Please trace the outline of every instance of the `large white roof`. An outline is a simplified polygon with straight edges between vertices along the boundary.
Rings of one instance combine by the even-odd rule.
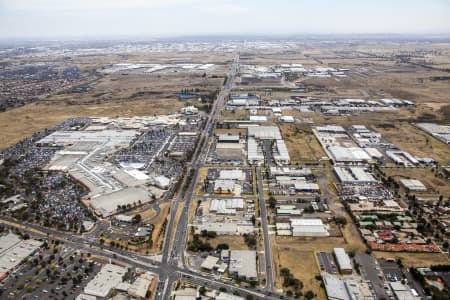
[[[260,126],[256,127],[248,127],[248,136],[250,136],[254,137],[258,139],[273,139],[278,140],[282,139],[282,137],[279,128],[276,126]]]

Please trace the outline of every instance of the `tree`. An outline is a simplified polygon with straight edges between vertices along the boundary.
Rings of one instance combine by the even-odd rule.
[[[218,235],[217,234],[215,231],[208,231],[207,233],[207,237],[210,238],[214,238]]]
[[[202,296],[205,295],[206,291],[206,288],[203,286],[202,285],[199,289],[200,296],[201,294]]]
[[[270,196],[268,200],[269,206],[271,209],[275,209],[277,201],[276,200],[273,196]]]
[[[311,290],[310,290],[306,292],[304,296],[305,296],[306,299],[313,299],[315,295],[314,294]]]
[[[132,222],[135,224],[139,224],[142,220],[142,216],[139,214],[137,214],[132,218]]]
[[[216,250],[219,251],[223,250],[227,250],[229,249],[229,245],[225,243],[220,243],[222,244],[219,244],[216,246]]]
[[[341,216],[336,216],[335,219],[336,224],[344,227],[347,223],[347,219],[345,217]]]

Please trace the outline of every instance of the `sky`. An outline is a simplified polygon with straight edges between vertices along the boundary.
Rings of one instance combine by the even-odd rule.
[[[163,37],[205,35],[291,35],[316,34],[450,34],[450,0],[0,0],[0,39],[17,38],[69,38],[136,37]]]

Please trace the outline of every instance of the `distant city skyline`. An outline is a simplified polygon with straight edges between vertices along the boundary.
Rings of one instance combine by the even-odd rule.
[[[450,34],[450,0],[379,0],[375,1],[349,0],[295,0],[281,0],[275,1],[263,0],[93,0],[0,0],[0,39],[35,38],[91,38],[95,37],[134,36],[157,37],[203,35],[291,35],[314,34]]]

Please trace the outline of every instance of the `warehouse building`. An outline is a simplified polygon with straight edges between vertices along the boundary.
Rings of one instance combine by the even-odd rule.
[[[450,125],[440,125],[432,123],[420,123],[416,124],[416,126],[421,129],[428,133],[445,144],[450,145]]]
[[[283,123],[294,123],[295,121],[294,117],[292,116],[281,116],[280,118],[279,116],[279,121]]]
[[[214,181],[214,193],[224,194],[228,194],[233,193],[235,188],[235,184],[234,180],[226,179],[228,180],[222,179],[218,179]]]
[[[371,300],[375,299],[370,290],[367,283],[362,282],[358,282],[352,279],[342,279],[336,276],[328,274],[324,274],[323,279],[328,299],[331,300]]]
[[[248,150],[247,154],[248,158],[248,162],[251,164],[256,164],[258,165],[264,162],[264,156],[262,151],[256,140],[253,138],[249,137],[247,143],[247,150]]]
[[[242,211],[244,208],[244,203],[243,199],[215,199],[211,200],[209,211],[219,215],[235,215],[237,210]]]
[[[412,192],[426,192],[427,190],[426,186],[420,181],[415,179],[401,179],[400,182],[405,189]]]
[[[288,150],[283,140],[281,139],[275,141],[275,148],[276,150],[273,155],[275,162],[283,165],[290,164],[290,158]]]
[[[410,287],[406,284],[402,284],[400,280],[395,282],[390,282],[390,285],[397,299],[406,300],[419,300],[422,298],[421,297],[414,295]]]
[[[214,231],[218,235],[238,235],[249,234],[253,233],[255,229],[252,223],[243,223],[245,222],[239,224],[235,222],[231,223],[231,222],[227,223],[221,222],[206,222],[201,224],[196,225],[195,234],[201,234],[201,232],[205,230],[209,232],[210,231]]]
[[[230,250],[229,269],[229,275],[246,280],[253,281],[257,281],[258,278],[257,274],[257,270],[256,251],[248,250]]]
[[[245,174],[242,170],[236,169],[234,170],[221,170],[219,174],[219,179],[226,180],[234,180],[241,181],[245,180]]]
[[[300,218],[298,219],[290,219],[291,228],[293,237],[294,236],[323,237],[330,236],[326,227],[323,223],[321,219],[312,219]]]
[[[267,118],[266,116],[252,115],[249,118],[249,120],[253,122],[260,123],[267,122]]]
[[[371,161],[371,157],[361,148],[357,147],[351,147],[333,146],[329,146],[328,150],[334,162],[347,163],[366,163]]]
[[[362,167],[334,167],[334,172],[339,180],[341,184],[373,184],[378,183],[376,179]]]
[[[268,140],[281,140],[282,138],[279,128],[276,126],[254,126],[252,127],[248,127],[248,136],[250,137],[254,137],[255,139]]]
[[[218,143],[238,143],[240,142],[240,138],[239,135],[227,135],[221,134],[223,135],[218,135],[217,138]]]
[[[307,168],[299,168],[281,167],[277,167],[271,166],[269,170],[270,174],[270,176],[281,176],[300,177],[304,177],[311,176],[312,174],[311,169]]]
[[[407,167],[411,166],[415,166],[419,164],[419,161],[413,156],[409,153],[404,151],[386,151],[386,155],[393,161],[398,164]]]
[[[352,274],[353,270],[353,269],[350,258],[345,251],[344,248],[334,248],[333,251],[335,257],[340,271],[343,274]]]
[[[181,109],[181,113],[185,115],[193,115],[198,113],[198,108],[197,108],[194,106],[186,106]]]
[[[105,264],[102,268],[98,274],[90,281],[84,289],[84,293],[90,295],[103,298],[106,298],[117,285],[123,281],[123,277],[127,272],[127,268],[122,267],[117,265],[109,264]]]

